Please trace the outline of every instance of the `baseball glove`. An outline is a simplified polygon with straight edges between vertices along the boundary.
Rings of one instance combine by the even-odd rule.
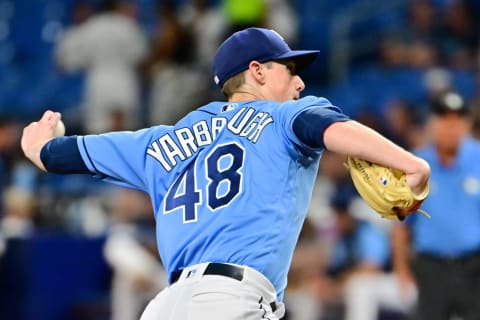
[[[429,192],[428,185],[424,192],[420,195],[414,195],[410,188],[406,182],[406,176],[403,172],[366,161],[358,158],[348,157],[347,161],[347,165],[355,187],[363,199],[376,211],[385,218],[403,221],[410,214],[417,211],[429,218],[431,217],[424,211],[419,209],[421,204],[427,196]]]

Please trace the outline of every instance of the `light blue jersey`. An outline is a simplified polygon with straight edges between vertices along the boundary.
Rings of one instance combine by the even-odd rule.
[[[425,159],[431,165],[430,193],[421,208],[431,215],[432,219],[423,219],[418,215],[412,215],[405,221],[411,225],[413,245],[416,251],[444,258],[457,258],[480,250],[480,161],[480,146],[479,142],[470,137],[464,139],[460,145],[458,156],[453,164],[448,167],[441,164],[434,146],[429,144],[415,153]]]
[[[254,101],[234,103],[213,102],[192,112],[173,126],[157,126],[133,132],[121,132],[79,137],[77,141],[83,159],[91,172],[95,172],[98,177],[120,185],[142,190],[151,195],[155,213],[158,247],[162,261],[169,275],[187,266],[204,262],[223,262],[250,266],[264,274],[276,288],[278,297],[282,299],[292,255],[308,208],[321,154],[323,148],[313,149],[302,143],[293,132],[292,122],[299,113],[310,108],[328,108],[340,113],[327,99],[314,97],[306,97],[300,100],[281,103],[270,101]]]

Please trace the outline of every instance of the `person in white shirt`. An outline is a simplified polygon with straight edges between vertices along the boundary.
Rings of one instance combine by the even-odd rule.
[[[82,24],[72,27],[63,34],[56,48],[56,59],[60,66],[67,71],[86,70],[87,78],[83,104],[84,126],[88,133],[98,133],[113,130],[135,129],[138,124],[139,106],[139,85],[136,68],[146,55],[148,47],[146,38],[142,29],[135,19],[137,9],[133,3],[123,0],[107,0],[104,4],[101,12],[91,17]]]

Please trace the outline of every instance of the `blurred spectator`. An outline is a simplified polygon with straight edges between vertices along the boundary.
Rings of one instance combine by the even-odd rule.
[[[74,3],[71,15],[71,20],[70,25],[79,25],[83,23],[88,20],[91,16],[95,14],[95,9],[93,4],[91,0],[79,0]]]
[[[384,37],[384,38],[380,44],[380,48],[379,52],[381,65],[386,68],[393,68],[404,67],[407,65],[408,51],[408,47],[405,40],[397,35],[391,34]]]
[[[328,230],[331,226],[333,222],[333,213],[329,205],[329,201],[335,190],[335,185],[343,180],[348,179],[348,171],[344,165],[346,161],[345,157],[341,155],[326,151],[325,151],[322,156],[317,178],[315,182],[315,186],[313,191],[312,198],[308,212],[309,219],[317,230]]]
[[[289,285],[286,294],[286,303],[289,319],[302,320],[335,319],[372,320],[390,316],[398,318],[407,316],[411,312],[416,300],[416,291],[413,285],[402,297],[397,278],[390,270],[390,249],[389,234],[391,223],[380,218],[371,210],[366,210],[357,203],[358,196],[350,180],[342,158],[335,154],[325,153],[321,168],[328,176],[319,176],[319,181],[327,181],[330,186],[325,191],[322,197],[328,197],[322,219],[311,220],[310,215],[315,203],[315,192],[309,213],[309,217],[302,231],[289,274]],[[367,214],[369,219],[362,218]],[[374,221],[374,217],[382,221]]]
[[[154,295],[167,285],[165,272],[156,254],[154,222],[147,223],[143,228],[139,221],[153,219],[153,213],[147,197],[137,191],[119,188],[113,195],[111,213],[113,222],[104,247],[104,253],[106,261],[112,268],[114,272],[112,287],[112,320],[135,320],[139,318],[147,303],[152,299]]]
[[[210,74],[211,61],[218,47],[223,40],[224,35],[224,31],[226,27],[226,19],[219,5],[212,5],[209,0],[189,0],[179,9],[179,17],[182,24],[186,29],[191,30],[196,41],[196,51],[195,58],[196,62]]]
[[[429,220],[417,215],[410,215],[404,224],[398,223],[393,230],[393,258],[395,271],[401,282],[402,291],[416,282],[419,291],[418,310],[418,319],[448,320],[455,316],[460,317],[465,320],[479,319],[480,311],[478,301],[480,294],[480,214],[478,201],[480,193],[480,169],[478,160],[480,156],[480,145],[469,136],[471,121],[468,115],[468,107],[461,97],[455,93],[449,92],[432,101],[430,107],[431,113],[427,127],[428,135],[431,139],[427,145],[417,150],[416,154],[427,160],[431,167],[431,189],[430,194],[421,207],[433,217]]]
[[[448,2],[443,9],[444,18],[442,21],[441,35],[439,38],[439,46],[442,56],[449,66],[455,69],[470,69],[475,66],[476,54],[480,38],[480,33],[474,19],[474,12],[465,0],[453,0]]]
[[[149,115],[148,119],[149,125],[166,124],[174,124],[188,112],[208,99],[208,88],[213,81],[196,62],[196,50],[198,42],[193,29],[188,26],[183,26],[180,22],[175,5],[169,1],[165,2],[159,1],[157,9],[159,25],[152,41],[152,50],[145,66],[147,79],[151,81],[150,94]]]
[[[406,34],[408,39],[422,39],[428,41],[434,41],[438,36],[440,25],[441,20],[439,18],[439,14],[433,0],[407,0],[408,4],[408,9],[407,20],[405,24],[406,30],[404,30],[404,34]]]
[[[388,231],[366,220],[355,218],[352,212],[352,200],[357,197],[351,183],[340,186],[331,201],[331,205],[335,213],[337,234],[332,247],[329,270],[332,281],[332,295],[325,303],[344,304],[344,320],[371,320],[379,318],[380,314],[387,312],[394,312],[406,315],[411,309],[416,299],[416,291],[412,285],[407,295],[401,297],[397,279],[392,273],[387,272],[390,264],[390,250],[388,238]]]
[[[423,145],[425,139],[422,126],[424,121],[423,108],[416,108],[409,104],[408,102],[398,99],[396,100],[392,100],[387,104],[386,109],[385,121],[382,132],[394,142],[407,149],[411,149]]]
[[[396,108],[400,102],[417,106],[422,106],[422,102],[426,100],[428,94],[424,81],[424,75],[437,61],[437,53],[436,48],[431,42],[421,39],[407,40],[395,33],[387,33],[378,46],[378,60],[366,66],[360,66],[353,69],[350,78],[353,88],[359,88],[364,99],[355,112],[355,119],[381,131],[388,129],[391,113],[402,109]],[[414,116],[421,116],[421,110],[417,111]],[[418,110],[411,107],[410,111]],[[347,89],[352,91],[355,89]]]
[[[36,199],[34,194],[25,190],[14,187],[7,187],[2,195],[3,205],[1,209],[0,228],[0,310],[1,316],[10,319],[27,319],[26,315],[27,311],[19,307],[21,303],[26,303],[28,300],[28,292],[27,290],[30,278],[28,272],[29,267],[25,258],[26,248],[29,242],[33,238],[36,228],[33,219],[36,212]]]
[[[294,46],[298,41],[298,32],[299,26],[297,13],[293,9],[291,6],[291,2],[287,0],[265,0],[268,7],[267,11],[266,24],[267,27],[277,31],[284,38],[286,42]]]
[[[409,43],[407,58],[408,64],[411,68],[419,70],[425,70],[431,67],[435,66],[438,60],[438,56],[437,49],[433,42],[422,40],[414,40]]]
[[[67,229],[70,233],[77,234],[89,237],[96,237],[104,235],[109,225],[108,216],[108,211],[105,207],[106,198],[111,192],[112,186],[107,186],[102,191],[95,195],[86,193],[75,196],[70,195],[66,192],[60,194],[51,201],[63,210],[55,214],[61,215],[53,218],[62,221],[61,227]],[[74,178],[65,181],[72,183],[79,183]],[[64,196],[63,203],[56,198],[63,196]],[[93,184],[89,186],[93,189],[95,187]]]
[[[3,200],[2,213],[0,220],[0,313],[2,318],[9,319],[18,319],[23,320],[28,318],[28,310],[25,306],[32,300],[33,293],[27,289],[31,287],[31,266],[27,257],[28,253],[33,251],[30,245],[35,233],[36,229],[33,219],[36,212],[36,204],[37,200],[33,193],[14,187],[7,187],[2,196]]]
[[[147,43],[142,30],[136,20],[137,9],[134,1],[124,0],[102,0],[101,12],[92,16],[82,23],[74,26],[66,32],[58,44],[56,55],[59,65],[68,71],[73,71],[85,69],[87,73],[87,80],[83,104],[84,128],[91,133],[97,133],[114,130],[136,129],[139,124],[140,103],[139,86],[136,68],[147,52]]]
[[[35,212],[35,204],[36,200],[33,193],[14,187],[8,187],[3,194],[3,213],[0,222],[0,233],[7,239],[13,238],[22,239],[30,238],[33,234],[35,227],[34,228],[33,216]]]
[[[6,118],[0,118],[0,173],[1,185],[4,186],[8,181],[5,177],[7,176],[13,162],[13,158],[18,147],[19,138],[20,130],[18,123],[12,119]]]
[[[480,96],[473,100],[472,105],[472,114],[471,112],[472,118],[472,135],[475,139],[480,140]]]
[[[318,320],[323,313],[323,307],[320,302],[324,300],[325,295],[328,295],[329,284],[325,272],[327,260],[327,243],[321,241],[318,228],[311,222],[310,218],[307,217],[303,226],[296,249],[295,250],[288,276],[288,286],[285,293],[286,315],[284,320]]]
[[[19,138],[20,131],[18,123],[12,119],[6,118],[0,118],[0,208],[2,205],[1,195],[3,190],[10,182],[12,173],[12,169],[14,166],[15,160],[17,157]]]

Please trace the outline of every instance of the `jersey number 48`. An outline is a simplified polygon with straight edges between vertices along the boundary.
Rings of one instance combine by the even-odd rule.
[[[208,182],[205,188],[207,205],[212,211],[228,205],[241,191],[242,187],[242,175],[241,170],[244,163],[244,148],[235,143],[230,143],[217,146],[205,159],[205,176]],[[178,208],[182,208],[183,214],[183,223],[197,222],[197,206],[202,204],[202,194],[203,190],[197,186],[197,159],[191,163],[187,169],[175,182],[168,191],[165,198],[164,207],[164,214],[170,213]]]

